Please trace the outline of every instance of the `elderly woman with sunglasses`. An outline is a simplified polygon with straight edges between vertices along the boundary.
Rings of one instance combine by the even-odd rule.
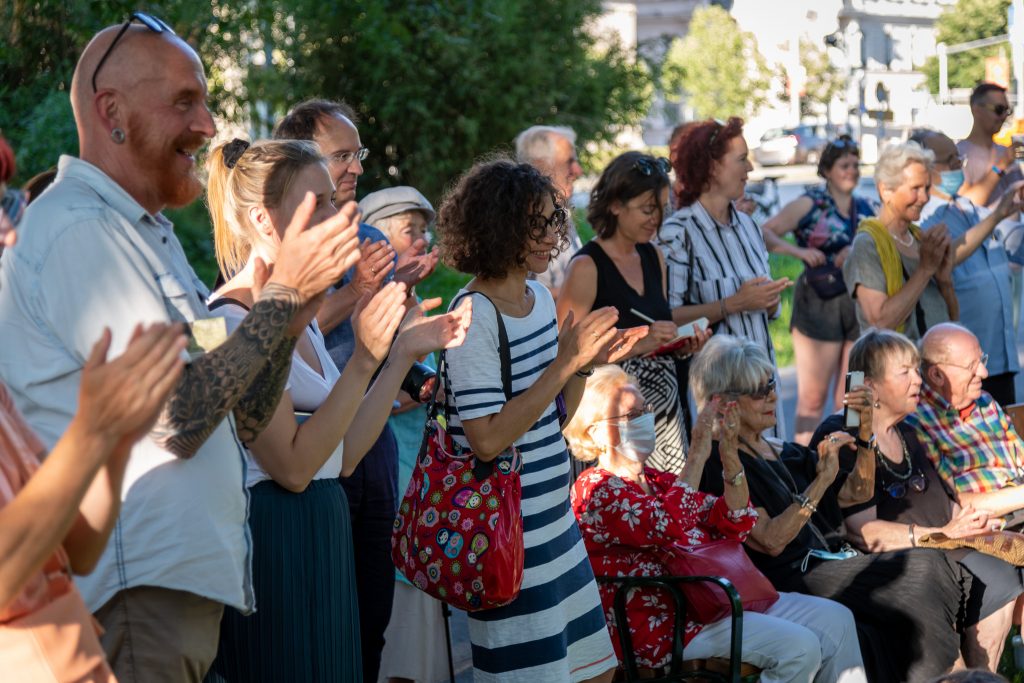
[[[691,383],[699,406],[719,396],[737,400],[740,424],[738,439],[741,471],[724,470],[713,450],[704,469],[700,490],[719,495],[745,477],[759,519],[745,542],[752,560],[780,591],[801,592],[835,600],[852,609],[857,622],[863,659],[871,682],[924,681],[949,670],[959,657],[960,637],[955,628],[972,577],[940,551],[919,548],[864,555],[844,543],[844,511],[868,501],[874,493],[875,456],[870,446],[873,401],[869,388],[848,391],[845,403],[858,414],[864,426],[858,431],[856,458],[849,471],[840,471],[839,450],[856,439],[838,430],[820,441],[816,451],[792,442],[782,443],[764,435],[774,423],[776,398],[770,361],[759,344],[727,335],[715,335],[691,366]]]
[[[753,169],[742,133],[742,120],[733,116],[727,121],[709,120],[692,125],[684,131],[671,151],[679,187],[677,203],[681,208],[665,221],[656,240],[671,270],[668,291],[673,321],[680,325],[702,317],[711,322],[716,332],[737,335],[756,341],[775,365],[774,347],[769,331],[769,321],[779,316],[781,292],[792,283],[786,278],[772,280],[762,231],[749,215],[735,208],[734,203],[743,197],[748,174]],[[783,424],[781,402],[776,405],[776,424]],[[773,428],[773,434],[780,436],[779,428]]]
[[[575,481],[571,500],[596,574],[656,576],[671,574],[658,550],[667,545],[697,546],[723,539],[743,541],[756,521],[743,478],[718,497],[699,492],[696,488],[710,453],[712,429],[719,429],[726,445],[718,451],[726,471],[740,471],[735,439],[738,422],[735,406],[716,400],[707,403],[698,418],[685,466],[679,475],[655,469],[646,463],[654,447],[654,421],[642,394],[622,368],[606,364],[590,376],[580,407],[564,431],[577,459],[596,462]],[[761,668],[760,681],[805,681],[853,683],[866,680],[851,612],[837,603],[807,595],[786,592],[764,612],[746,612],[743,621],[743,660]],[[639,667],[655,669],[669,665],[675,623],[667,596],[658,590],[631,590],[626,602],[631,640]],[[728,618],[706,624],[687,619],[684,636],[686,659],[727,656],[731,632]],[[615,586],[600,586],[605,613],[612,614]],[[616,622],[608,622],[621,661]]]
[[[820,157],[817,173],[825,181],[824,185],[809,187],[805,193],[788,204],[763,226],[764,238],[770,251],[789,255],[802,260],[806,266],[795,286],[790,327],[796,359],[798,389],[795,441],[806,444],[822,415],[831,382],[834,387],[833,405],[840,405],[843,392],[843,381],[850,347],[860,334],[854,304],[844,286],[841,268],[849,252],[860,218],[875,215],[875,207],[865,199],[854,195],[860,176],[860,160],[858,146],[848,135],[843,135],[828,144]],[[795,245],[781,238],[794,232]]]
[[[710,331],[701,331],[679,344],[669,344],[679,335],[667,295],[667,273],[664,258],[658,248],[651,244],[662,223],[669,190],[668,161],[636,152],[627,152],[614,159],[603,172],[592,192],[588,218],[597,236],[577,252],[571,263],[557,303],[560,320],[571,311],[578,320],[597,308],[612,306],[617,310],[619,328],[649,326],[647,337],[638,342],[622,365],[626,371],[636,377],[642,390],[654,407],[658,443],[650,461],[656,468],[677,473],[683,469],[686,447],[686,385],[679,383],[676,359],[697,351],[710,335]]]
[[[922,382],[918,369],[920,360],[917,349],[906,337],[888,330],[870,330],[858,340],[851,351],[850,368],[864,373],[866,383],[875,399],[871,422],[875,437],[872,447],[877,463],[874,495],[868,502],[845,509],[848,537],[865,552],[882,552],[915,547],[922,535],[937,532],[956,538],[986,532],[991,524],[989,513],[969,506],[962,508],[951,498],[917,437],[915,428],[903,420],[917,409]],[[1012,619],[1015,602],[1024,591],[1017,569],[1000,559],[971,550],[959,549],[945,552],[974,576],[966,607],[963,656],[968,666],[996,670]],[[827,418],[813,436],[812,445],[821,441],[827,434],[842,428],[842,413]],[[841,459],[852,455],[847,448]]]

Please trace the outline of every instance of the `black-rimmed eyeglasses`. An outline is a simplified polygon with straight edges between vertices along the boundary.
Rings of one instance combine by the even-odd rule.
[[[141,12],[132,12],[127,20],[123,25],[98,62],[93,74],[91,81],[94,93],[98,92],[96,83],[98,74],[100,70],[109,57],[116,45],[123,36],[133,22],[137,21],[155,33],[160,34],[166,32],[172,35],[176,35],[172,28],[164,21],[151,15]]]
[[[663,157],[656,158],[650,157],[641,157],[634,163],[634,168],[644,176],[649,177],[656,173],[667,176],[671,168],[671,165],[668,159]]]

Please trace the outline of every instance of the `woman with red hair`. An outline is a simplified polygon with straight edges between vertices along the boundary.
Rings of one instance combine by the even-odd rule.
[[[12,230],[17,224],[26,204],[20,191],[16,190],[8,190],[7,183],[14,177],[16,170],[15,156],[13,150],[4,137],[0,134],[0,201],[0,234],[13,234]],[[0,241],[0,253],[5,245]]]
[[[763,346],[774,364],[775,356],[768,325],[779,313],[781,291],[791,284],[787,278],[771,280],[767,251],[761,231],[751,217],[734,207],[734,202],[743,197],[748,174],[753,169],[742,133],[742,120],[734,116],[727,121],[709,120],[688,126],[670,151],[677,180],[676,204],[679,208],[662,226],[656,241],[669,265],[668,297],[674,323],[681,325],[701,317],[708,318],[715,330],[752,340]],[[783,425],[780,400],[776,410],[776,425]]]

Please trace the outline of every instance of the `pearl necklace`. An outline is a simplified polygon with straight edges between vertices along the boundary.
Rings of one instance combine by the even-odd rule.
[[[909,238],[909,242],[905,242],[894,234],[892,235],[893,239],[906,248],[910,248],[914,243],[914,237],[912,233],[908,230],[906,234]]]

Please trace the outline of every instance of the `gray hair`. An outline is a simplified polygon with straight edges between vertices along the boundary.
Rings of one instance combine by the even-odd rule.
[[[886,329],[869,328],[852,346],[849,356],[848,369],[852,371],[862,371],[867,378],[881,381],[885,376],[891,360],[909,358],[914,365],[919,364],[920,356],[918,349],[908,338],[898,332]]]
[[[520,133],[515,140],[517,161],[534,165],[538,163],[550,162],[555,153],[556,136],[564,138],[574,145],[576,141],[576,133],[570,127],[537,125],[529,128]]]
[[[752,341],[726,334],[715,334],[694,359],[690,369],[690,385],[699,409],[713,396],[730,392],[747,393],[755,390],[763,383],[766,376],[774,376],[775,368],[763,347]]]
[[[889,144],[880,153],[875,169],[875,179],[877,184],[885,185],[887,189],[894,189],[903,184],[903,170],[913,163],[919,163],[925,166],[927,173],[931,173],[934,160],[934,153],[930,150],[924,148],[916,142]]]

